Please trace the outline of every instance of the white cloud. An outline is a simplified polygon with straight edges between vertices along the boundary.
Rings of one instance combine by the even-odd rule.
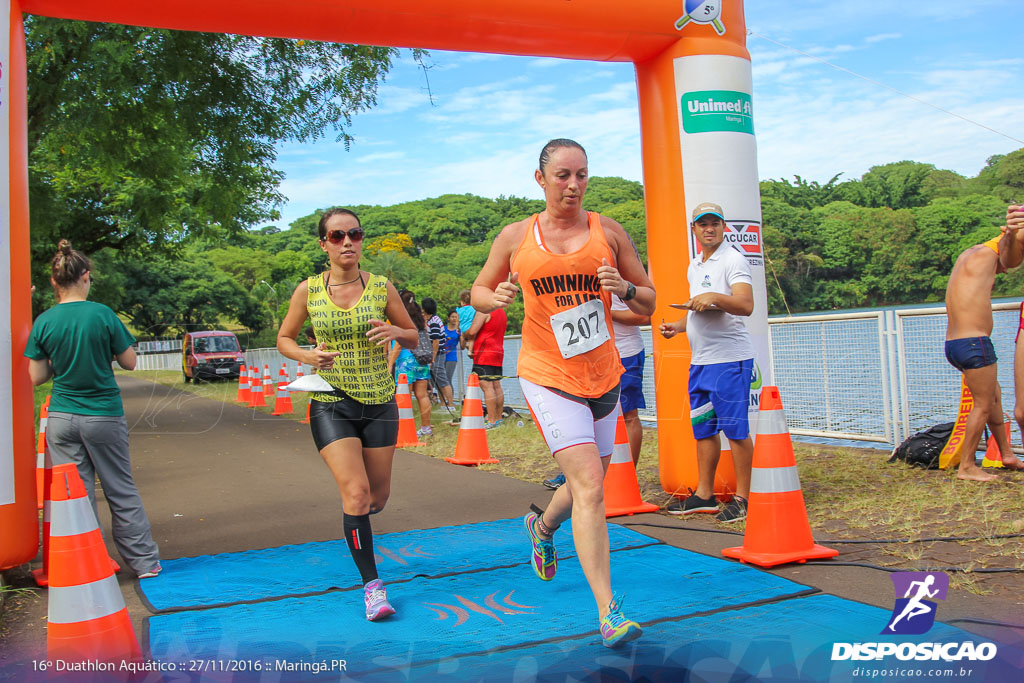
[[[369,154],[357,157],[356,161],[361,164],[365,164],[380,161],[390,161],[405,158],[405,152],[393,151],[395,152],[382,152]]]
[[[902,34],[898,33],[884,33],[865,37],[865,42],[869,44],[873,44],[889,40],[893,40],[902,38]]]
[[[388,116],[403,113],[413,109],[430,106],[430,100],[425,88],[399,87],[384,83],[377,88],[377,105],[360,116]]]

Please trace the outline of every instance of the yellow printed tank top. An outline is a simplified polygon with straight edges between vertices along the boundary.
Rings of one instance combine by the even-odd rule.
[[[615,345],[610,310],[610,294],[601,290],[596,273],[604,258],[613,266],[616,261],[605,238],[599,214],[588,212],[589,240],[578,250],[568,254],[552,254],[543,244],[537,215],[531,217],[523,240],[511,258],[511,271],[517,272],[525,309],[525,317],[522,328],[522,344],[517,367],[518,375],[538,385],[555,388],[580,397],[595,398],[607,393],[618,383],[623,370]]]
[[[317,342],[325,344],[326,351],[341,351],[331,368],[322,370],[317,373],[332,386],[343,391],[356,400],[366,404],[377,404],[389,402],[395,396],[395,382],[387,370],[387,346],[377,346],[366,337],[372,319],[384,320],[387,301],[387,278],[371,274],[360,298],[353,307],[346,309],[338,307],[328,295],[322,274],[308,277],[307,311],[314,329]],[[335,402],[343,399],[332,394],[313,393],[311,399],[323,402]]]

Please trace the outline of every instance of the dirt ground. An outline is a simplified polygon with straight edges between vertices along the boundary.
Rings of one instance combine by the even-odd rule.
[[[340,538],[341,512],[336,487],[314,448],[306,425],[185,393],[132,377],[119,377],[131,432],[134,474],[164,559]],[[396,454],[391,502],[373,521],[376,534],[522,516],[529,503],[545,504],[551,493],[538,485],[480,469],[456,467],[424,455],[400,451]],[[973,574],[978,591],[953,590],[941,606],[938,619],[1009,644],[1024,646],[1024,627],[993,626],[960,619],[1024,624],[1024,572]],[[892,565],[886,544],[835,544],[841,555],[834,561],[783,566],[770,571],[839,596],[892,609],[894,591],[888,573],[855,564]],[[35,589],[26,566],[6,573],[9,590],[0,628],[0,679],[21,680],[32,670],[32,662],[45,657],[46,593]],[[679,547],[718,556],[723,547],[741,544],[741,539],[709,521],[650,514],[613,520]],[[985,549],[983,543],[936,542],[923,547],[916,566],[969,567]],[[137,633],[147,612],[135,592],[136,579],[121,573],[118,580]],[[814,529],[817,538],[870,540],[871,534],[837,520]],[[101,526],[109,530],[109,517],[101,500]],[[116,559],[116,552],[108,540],[108,549]],[[29,567],[41,566],[38,557]]]

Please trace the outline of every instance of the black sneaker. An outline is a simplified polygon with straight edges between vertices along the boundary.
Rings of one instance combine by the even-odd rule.
[[[716,520],[729,523],[745,520],[747,512],[747,500],[738,496],[734,496],[732,500],[726,504],[720,513],[716,515]]]
[[[713,496],[707,499],[701,498],[691,490],[690,495],[684,500],[674,499],[666,506],[666,510],[669,514],[680,515],[687,515],[697,513],[717,513],[719,509],[716,499]]]

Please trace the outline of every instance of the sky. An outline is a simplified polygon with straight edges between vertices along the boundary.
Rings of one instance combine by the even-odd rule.
[[[841,172],[841,179],[855,179],[875,165],[910,159],[975,177],[990,156],[1024,148],[1024,3],[1020,0],[905,0],[891,3],[800,0],[787,3],[747,0],[745,7],[753,77],[754,124],[758,150],[758,173],[761,180],[802,178],[823,183]],[[327,206],[369,204],[387,205],[449,194],[543,198],[532,176],[541,146],[552,137],[570,137],[587,148],[591,176],[617,176],[642,182],[640,132],[633,64],[451,52],[431,50],[423,71],[405,49],[378,91],[378,106],[355,117],[349,131],[355,138],[348,150],[331,136],[310,144],[282,143],[276,167],[286,175],[279,189],[288,198],[275,225],[284,228],[294,220]]]

